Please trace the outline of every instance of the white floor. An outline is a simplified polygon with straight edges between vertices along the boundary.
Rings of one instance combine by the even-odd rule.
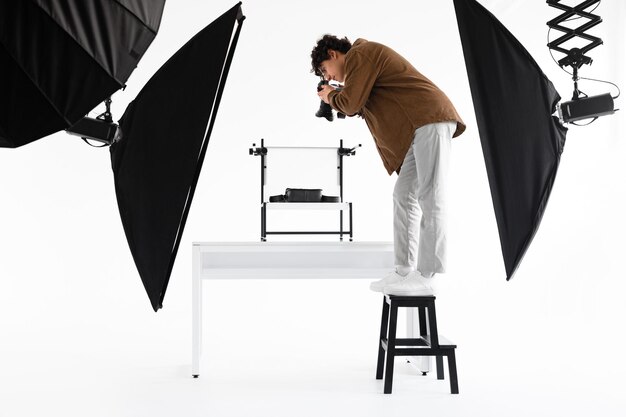
[[[91,300],[79,299],[70,285],[50,287],[48,296],[35,292],[30,302],[3,294],[0,353],[0,417],[52,415],[57,416],[402,416],[410,414],[434,416],[554,416],[621,415],[625,407],[623,342],[583,329],[577,334],[565,320],[560,328],[553,326],[560,314],[537,314],[537,304],[523,308],[524,289],[511,298],[520,299],[520,303],[489,297],[478,306],[479,294],[462,287],[457,293],[450,284],[442,285],[438,299],[439,331],[456,342],[460,395],[450,395],[448,380],[438,381],[433,373],[423,377],[401,359],[396,362],[393,395],[382,394],[382,381],[374,380],[381,297],[369,291],[365,281],[267,281],[211,282],[205,289],[205,337],[200,378],[194,380],[190,374],[190,314],[188,285],[174,285],[166,300],[165,309],[154,315],[139,290],[127,296],[105,288]],[[27,283],[16,283],[9,289],[17,296],[30,290]]]

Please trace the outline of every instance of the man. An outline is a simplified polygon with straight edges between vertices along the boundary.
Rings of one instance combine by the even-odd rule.
[[[384,165],[390,175],[395,171],[399,175],[393,192],[394,214],[394,251],[396,268],[386,277],[369,285],[372,290],[395,295],[434,295],[432,280],[433,274],[445,272],[446,258],[446,177],[452,137],[460,135],[465,129],[465,125],[446,95],[399,54],[384,45],[358,38],[352,45],[347,38],[340,39],[331,35],[325,35],[318,41],[311,54],[313,72],[327,80],[342,83],[344,88],[338,90],[326,84],[318,93],[319,97],[335,109],[349,116],[359,115],[364,118],[372,135]]]

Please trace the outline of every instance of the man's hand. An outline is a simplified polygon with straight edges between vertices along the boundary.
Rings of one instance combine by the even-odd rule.
[[[331,91],[335,90],[335,88],[329,85],[323,85],[321,90],[319,92],[318,90],[318,95],[322,101],[323,101],[328,104],[330,104],[329,101],[328,96]]]

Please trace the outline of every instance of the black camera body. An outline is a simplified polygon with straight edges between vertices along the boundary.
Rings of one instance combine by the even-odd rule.
[[[333,111],[332,107],[328,104],[321,100],[319,108],[315,114],[316,117],[324,117],[329,121],[333,121],[334,119]],[[322,79],[318,84],[317,89],[318,92],[321,91],[324,85],[328,85],[328,81]],[[345,118],[345,114],[341,113],[342,112],[337,112],[337,117],[341,119]]]

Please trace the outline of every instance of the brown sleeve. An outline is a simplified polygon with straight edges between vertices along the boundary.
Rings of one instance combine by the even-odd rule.
[[[378,76],[379,70],[372,61],[361,53],[356,52],[346,58],[345,67],[345,73],[344,86],[341,91],[333,91],[329,93],[329,102],[333,108],[349,116],[353,116],[361,111],[368,99],[371,91]]]

